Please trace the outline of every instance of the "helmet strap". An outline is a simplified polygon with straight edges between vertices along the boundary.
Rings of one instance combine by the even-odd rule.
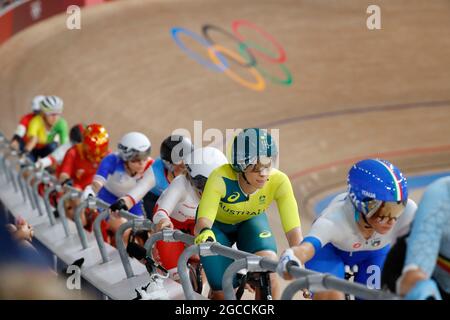
[[[363,227],[366,229],[373,229],[373,228],[368,221],[364,214],[355,209],[355,215],[354,213],[355,222],[358,223],[359,223],[360,219],[360,215],[362,218],[364,223]]]
[[[245,172],[242,172],[242,175],[244,179],[247,184],[251,185],[247,178],[246,179],[246,175]]]
[[[373,227],[368,221],[366,217],[363,213],[360,213],[365,224],[364,227],[366,229],[373,229]]]

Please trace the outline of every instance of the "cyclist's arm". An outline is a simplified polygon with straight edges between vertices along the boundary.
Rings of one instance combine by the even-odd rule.
[[[156,203],[153,218],[153,222],[156,224],[163,219],[168,219],[174,210],[178,203],[184,199],[186,194],[186,178],[183,176],[177,176],[172,182],[169,186],[161,195],[158,199]]]
[[[222,197],[226,192],[225,188],[225,184],[221,175],[217,173],[217,169],[213,171],[208,179],[198,207],[197,217],[194,231],[196,236],[205,228],[211,228],[215,220],[219,206],[220,201]]]
[[[39,118],[35,117],[30,121],[28,128],[27,135],[28,139],[29,138],[27,143],[24,148],[24,152],[29,152],[33,150],[37,144],[39,140],[38,141],[40,123]]]
[[[302,232],[300,227],[296,227],[294,228],[285,234],[289,245],[291,247],[295,246],[302,242],[303,239]]]
[[[26,126],[20,123],[17,127],[14,134],[18,136],[19,138],[23,138],[25,135],[27,130]]]
[[[424,278],[429,278],[434,271],[439,252],[442,235],[445,229],[449,224],[449,216],[445,208],[448,206],[447,185],[441,181],[436,181],[425,190],[424,194],[417,210],[410,235],[408,239],[408,244],[403,272],[404,276],[400,285],[400,294],[408,292],[414,285],[418,281]]]
[[[56,131],[59,136],[60,144],[65,144],[69,142],[69,131],[67,123],[65,119],[61,118],[60,118],[56,125]]]
[[[297,202],[295,198],[289,178],[284,174],[280,175],[281,182],[276,191],[274,199],[276,200],[283,228],[287,239],[290,246],[294,246],[299,244],[302,240],[302,234],[300,225],[300,221]]]
[[[95,193],[98,193],[102,187],[103,187],[107,180],[109,175],[113,174],[115,170],[117,163],[117,156],[114,154],[110,154],[103,158],[102,160],[93,179],[93,181],[91,185]]]
[[[76,152],[75,148],[72,148],[67,151],[61,164],[60,170],[59,181],[62,182],[66,181],[66,180],[71,178],[73,175],[73,170],[75,163],[74,159],[75,161]]]
[[[132,207],[137,203],[144,197],[146,193],[152,189],[156,184],[156,180],[154,172],[153,167],[149,167],[144,173],[142,178],[136,185],[132,190],[130,190],[126,196],[121,198],[124,199],[128,209]]]
[[[304,242],[299,245],[292,248],[297,258],[304,264],[310,260],[315,254],[315,251],[316,253],[314,246],[310,243],[308,242]]]
[[[301,244],[293,249],[297,257],[304,263],[310,260],[315,254],[319,250],[328,243],[331,242],[333,233],[336,229],[332,221],[324,218],[319,218],[314,222],[308,235],[304,238]]]
[[[24,149],[25,152],[30,152],[34,149],[38,142],[38,137],[36,136],[31,136],[25,146]]]
[[[50,158],[51,156],[56,163],[62,163],[63,160],[68,151],[72,146],[72,144],[70,143],[66,143],[62,145],[61,145],[51,153]],[[52,163],[54,163],[53,161]]]

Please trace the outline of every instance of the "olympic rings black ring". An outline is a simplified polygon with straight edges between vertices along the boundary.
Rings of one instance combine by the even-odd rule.
[[[212,45],[217,44],[213,40],[209,34],[210,30],[214,30],[226,36],[234,41],[238,44],[238,47],[243,46],[247,49],[247,45],[231,33],[217,26],[210,24],[206,24],[202,26],[202,33],[205,39]],[[245,49],[248,57],[249,62],[244,64],[236,60],[232,57],[225,53],[221,53],[229,59],[233,61],[241,66],[248,68],[254,67],[257,63],[255,56],[251,52],[250,50]]]

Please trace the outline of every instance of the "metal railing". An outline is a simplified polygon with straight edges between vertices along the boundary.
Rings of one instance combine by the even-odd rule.
[[[119,252],[120,256],[127,278],[132,278],[134,275],[128,255],[125,245],[122,239],[125,231],[130,228],[134,231],[144,230],[148,231],[153,229],[154,227],[153,223],[147,219],[136,219],[136,218],[128,221],[120,226],[115,236],[116,246]]]
[[[184,250],[179,258],[177,267],[184,293],[186,298],[190,300],[196,300],[196,295],[189,277],[189,271],[187,265],[188,261],[192,256],[197,254],[201,256],[221,255],[235,260],[226,270],[222,279],[222,286],[226,300],[236,300],[233,284],[233,279],[237,272],[245,268],[250,272],[275,272],[279,261],[276,261],[249,253],[224,246],[216,242],[209,242],[198,245],[191,245],[195,237],[185,234],[178,230],[165,230],[152,235],[145,244],[148,256],[151,256],[153,245],[158,241],[165,241],[170,242],[177,241],[181,241],[190,246]],[[374,289],[370,289],[363,285],[347,281],[328,274],[324,274],[295,266],[288,266],[287,270],[296,280],[291,283],[283,292],[282,299],[291,299],[298,290],[307,289],[317,292],[325,290],[336,290],[365,299],[380,300],[385,300],[400,299],[399,297],[389,292]]]
[[[86,233],[82,223],[81,215],[86,208],[93,209],[103,209],[94,221],[93,228],[94,235],[102,258],[102,262],[105,263],[110,262],[101,230],[101,222],[111,215],[109,209],[110,205],[101,199],[91,197],[81,202],[76,208],[74,215],[74,220],[76,224],[77,230],[83,249],[88,249],[88,243]],[[123,235],[126,230],[131,228],[132,231],[141,230],[151,230],[155,227],[150,220],[139,217],[125,210],[120,210],[118,213],[120,217],[127,219],[128,221],[120,226],[115,235],[116,245],[127,278],[132,278],[134,275],[128,255],[124,242],[122,241]],[[78,191],[75,189],[69,187],[67,188],[73,192]]]
[[[275,272],[278,262],[249,253],[224,246],[216,242],[210,242],[194,245],[194,237],[177,230],[169,230],[165,229],[152,235],[145,243],[145,248],[148,256],[152,257],[152,248],[158,240],[169,242],[180,241],[188,246],[181,255],[178,262],[178,272],[180,276],[181,284],[186,298],[191,300],[196,299],[196,294],[193,288],[189,277],[188,260],[195,254],[202,256],[220,255],[235,260],[226,270],[223,276],[222,283],[225,298],[229,300],[236,299],[233,284],[233,279],[238,271],[246,269],[250,272]],[[282,299],[292,299],[296,292],[303,289],[308,289],[314,292],[319,292],[325,290],[337,290],[360,298],[378,300],[383,299],[400,299],[399,297],[389,292],[368,288],[360,284],[350,282],[328,274],[324,274],[294,266],[288,265],[287,270],[296,280],[292,281],[285,289],[282,294]],[[55,221],[49,200],[50,194],[54,191],[62,192],[61,186],[52,178],[45,173],[33,172],[31,165],[22,165],[18,177],[19,185],[24,173],[30,170],[26,183],[20,188],[23,198],[27,194],[31,205],[38,209],[40,215],[42,215],[42,209],[39,204],[37,190],[37,186],[41,183],[49,185],[44,194],[44,201],[51,225],[55,225]],[[81,221],[81,213],[87,208],[94,209],[98,207],[105,209],[94,221],[94,233],[104,263],[109,262],[101,231],[101,223],[109,214],[109,205],[96,197],[81,202],[75,209],[74,219],[83,249],[88,248],[87,237]],[[128,279],[134,276],[126,249],[122,239],[124,233],[126,229],[139,230],[151,230],[155,227],[149,220],[138,217],[127,211],[121,210],[118,214],[130,221],[121,225],[115,236],[117,248]],[[64,200],[80,197],[80,191],[67,186],[67,192],[59,199],[57,207],[67,237],[69,233],[64,207]],[[14,184],[15,180],[11,164],[6,158],[10,156],[14,157],[18,155],[11,152],[0,152],[0,166],[6,177],[8,183]],[[0,134],[0,150],[8,149],[4,145],[7,140]],[[34,179],[33,190],[29,183]],[[15,192],[19,192],[16,185]],[[14,162],[14,166],[18,163]]]

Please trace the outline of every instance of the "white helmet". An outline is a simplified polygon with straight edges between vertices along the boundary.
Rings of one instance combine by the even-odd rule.
[[[221,166],[228,163],[226,156],[219,150],[215,148],[211,147],[207,147],[203,148],[195,149],[190,155],[186,161],[186,165],[188,172],[190,178],[196,188],[202,191],[203,190],[207,180],[212,171]]]
[[[35,112],[39,112],[40,110],[40,104],[43,99],[44,101],[45,96],[41,95],[36,95],[32,100],[32,111]]]
[[[118,144],[119,156],[123,161],[127,161],[138,158],[140,159],[144,159],[149,157],[151,150],[151,143],[149,139],[143,134],[138,132],[130,132],[123,136]]]
[[[40,102],[40,109],[43,113],[48,114],[61,114],[63,111],[63,105],[64,105],[63,101],[60,97],[56,96],[45,96]]]

